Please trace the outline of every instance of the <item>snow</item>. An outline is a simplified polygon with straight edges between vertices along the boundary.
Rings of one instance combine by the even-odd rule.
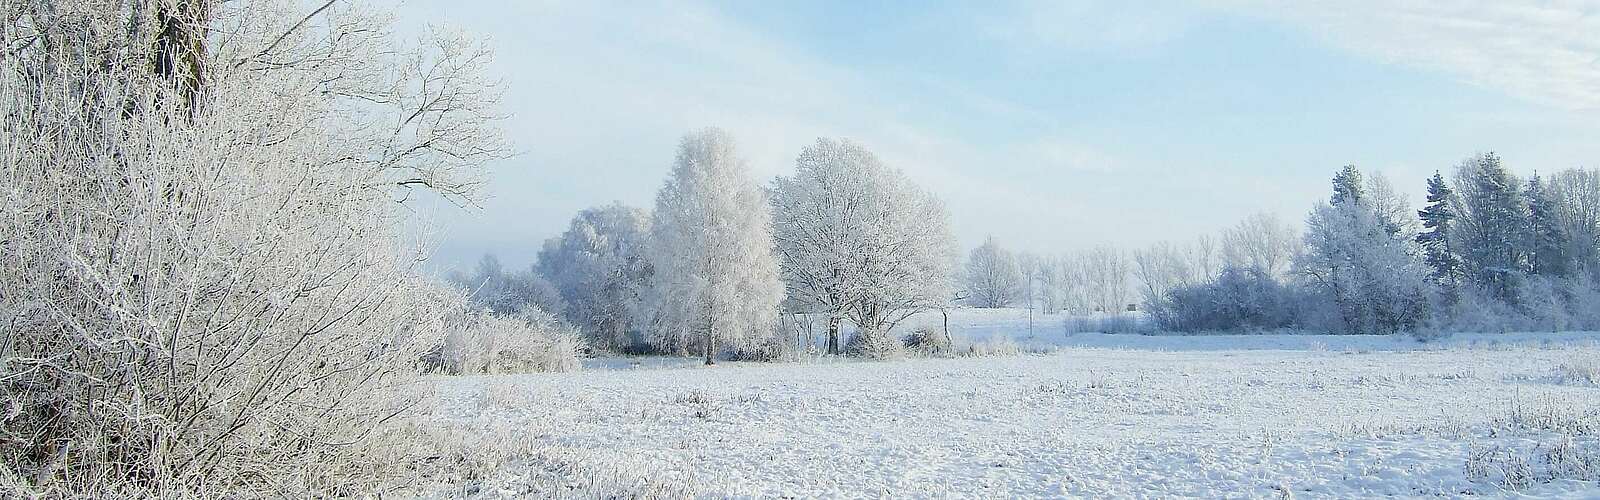
[[[574,494],[605,476],[645,489],[676,485],[671,494],[761,497],[1276,497],[1318,498],[1394,496],[1600,496],[1600,386],[1578,374],[1600,362],[1600,333],[1460,335],[1430,344],[1388,337],[1281,335],[1177,337],[1061,333],[1056,329],[1052,354],[872,362],[830,358],[796,363],[725,363],[709,368],[657,360],[576,373],[437,378],[439,401],[427,424],[465,434],[491,434],[486,443],[508,443],[491,470],[467,480],[478,496]],[[1015,324],[1015,314],[992,313],[986,318],[964,317],[964,325]],[[1553,450],[1564,450],[1567,460],[1543,460]],[[581,477],[582,485],[550,477]]]

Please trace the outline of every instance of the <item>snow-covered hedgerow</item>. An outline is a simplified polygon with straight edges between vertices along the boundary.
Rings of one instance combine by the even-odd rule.
[[[0,489],[55,497],[347,496],[375,488],[394,472],[382,428],[409,405],[405,392],[415,374],[415,360],[446,331],[432,284],[413,268],[421,254],[397,229],[409,214],[404,202],[419,188],[451,200],[471,200],[479,164],[506,151],[494,128],[494,91],[476,76],[489,54],[458,37],[428,35],[412,49],[394,44],[379,12],[332,2],[317,9],[291,0],[127,2],[100,0],[0,3],[0,46],[0,191],[0,418]]]
[[[452,374],[497,374],[572,371],[578,368],[577,358],[583,347],[583,341],[578,330],[561,322],[552,314],[529,305],[514,315],[498,315],[485,311],[463,313],[437,350],[428,357],[430,368]]]

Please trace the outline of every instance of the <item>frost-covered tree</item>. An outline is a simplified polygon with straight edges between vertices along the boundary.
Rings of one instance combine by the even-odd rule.
[[[1572,246],[1563,221],[1568,218],[1561,213],[1564,207],[1549,187],[1536,173],[1529,179],[1526,190],[1529,217],[1527,230],[1529,259],[1529,271],[1534,274],[1557,279],[1569,276],[1573,267],[1570,252]]]
[[[949,229],[949,217],[939,199],[916,186],[900,170],[889,168],[867,149],[849,141],[823,138],[801,150],[793,177],[777,177],[772,187],[773,225],[783,278],[790,296],[802,307],[812,308],[827,315],[827,353],[839,354],[839,324],[846,317],[858,327],[850,349],[858,353],[879,354],[893,347],[888,332],[906,316],[946,303],[951,293],[951,276],[956,257],[955,240]]]
[[[424,254],[401,230],[412,200],[425,193],[462,203],[475,199],[483,162],[506,156],[496,128],[496,87],[479,76],[490,54],[461,37],[428,33],[409,46],[390,35],[384,13],[357,5],[266,0],[231,2],[199,0],[133,1],[0,2],[0,115],[0,184],[8,193],[0,209],[0,309],[5,331],[0,354],[0,483],[58,497],[361,496],[405,470],[407,446],[394,446],[386,423],[409,406],[402,395],[421,355],[441,341],[453,303],[435,300],[442,290],[414,268]]]
[[[1106,313],[1116,313],[1124,310],[1129,302],[1128,296],[1131,291],[1128,282],[1130,267],[1126,256],[1120,249],[1107,245],[1100,245],[1084,254],[1082,260],[1084,284],[1091,305],[1096,311]]]
[[[1329,200],[1331,205],[1341,205],[1347,202],[1354,202],[1359,203],[1363,197],[1364,185],[1360,171],[1353,165],[1346,165],[1334,177],[1332,181],[1333,193]]]
[[[1194,278],[1199,282],[1206,282],[1214,280],[1218,277],[1222,269],[1222,260],[1218,253],[1217,240],[1209,235],[1201,235],[1192,242],[1186,249],[1186,258],[1187,266],[1193,270]]]
[[[1085,267],[1086,257],[1080,253],[1064,253],[1059,256],[1060,290],[1063,310],[1075,314],[1084,314],[1092,311],[1094,307],[1088,293],[1087,278]]]
[[[1332,201],[1318,205],[1307,219],[1306,250],[1296,261],[1296,271],[1308,281],[1313,289],[1332,303],[1337,315],[1337,330],[1350,333],[1394,333],[1411,329],[1422,322],[1426,301],[1425,271],[1411,248],[1411,235],[1398,229],[1397,222],[1388,219],[1386,206],[1403,202],[1403,198],[1386,188],[1381,176],[1375,176],[1365,185],[1350,184],[1350,179],[1360,179],[1360,173],[1352,167],[1345,167],[1335,179]]]
[[[1590,278],[1600,278],[1600,170],[1590,169],[1568,169],[1551,176],[1548,189],[1560,208],[1557,212],[1561,219],[1560,226],[1568,241],[1568,254],[1573,263],[1574,271],[1588,274]]]
[[[699,347],[708,366],[723,349],[740,356],[764,356],[775,346],[775,325],[784,293],[775,253],[770,210],[763,190],[750,179],[746,162],[740,157],[731,138],[719,129],[711,128],[689,134],[681,141],[673,169],[657,196],[649,233],[647,259],[653,272],[642,312],[649,341],[661,350],[681,352]]]
[[[1453,191],[1448,185],[1441,174],[1436,172],[1427,182],[1427,205],[1418,214],[1424,230],[1414,238],[1422,249],[1425,263],[1430,267],[1430,279],[1438,289],[1452,302],[1464,277],[1463,265],[1455,245],[1454,222],[1456,218],[1458,202]]]
[[[1063,309],[1062,292],[1064,278],[1062,260],[1057,256],[1045,256],[1040,259],[1038,274],[1039,278],[1038,287],[1038,292],[1040,308],[1045,312],[1051,314],[1059,312]]]
[[[1140,295],[1146,306],[1165,299],[1169,290],[1178,287],[1191,285],[1195,283],[1193,271],[1181,248],[1169,242],[1160,242],[1145,249],[1134,252],[1132,258],[1133,263],[1132,270],[1140,288]]]
[[[446,282],[466,292],[469,304],[477,308],[486,309],[495,314],[508,315],[520,311],[526,306],[531,305],[545,311],[561,311],[566,304],[554,286],[540,274],[531,269],[520,272],[507,271],[496,255],[486,253],[470,273],[452,271],[446,275]]]
[[[1020,294],[1020,298],[1025,307],[1031,310],[1036,307],[1037,291],[1037,283],[1040,277],[1040,259],[1037,255],[1030,252],[1017,252],[1016,257],[1019,273],[1023,279]]]
[[[1294,256],[1300,249],[1300,238],[1296,231],[1273,214],[1259,213],[1248,217],[1237,225],[1224,231],[1221,238],[1221,252],[1225,266],[1257,270],[1272,278],[1281,280],[1285,277]]]
[[[1455,178],[1455,189],[1462,203],[1457,223],[1462,258],[1469,281],[1486,291],[1493,297],[1514,305],[1518,302],[1517,292],[1522,277],[1528,266],[1527,237],[1527,205],[1519,181],[1502,163],[1501,158],[1491,152],[1469,158],[1458,167]]]
[[[1000,246],[996,239],[991,236],[986,238],[984,243],[970,252],[965,268],[964,282],[968,302],[978,308],[998,308],[1007,307],[1015,303],[1019,298],[1022,278],[1013,254],[1008,250]]]
[[[537,272],[548,279],[559,293],[565,306],[560,312],[562,317],[579,328],[595,347],[613,351],[630,345],[631,319],[637,315],[640,295],[651,273],[645,258],[645,241],[649,228],[649,217],[643,210],[614,203],[610,205],[583,210],[575,216],[561,236],[547,240],[538,255]]]

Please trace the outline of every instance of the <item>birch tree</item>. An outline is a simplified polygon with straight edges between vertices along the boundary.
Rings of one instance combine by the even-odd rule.
[[[1131,290],[1128,285],[1129,266],[1127,258],[1121,250],[1108,245],[1101,245],[1084,254],[1083,262],[1084,284],[1089,298],[1095,310],[1105,313],[1116,313],[1122,311],[1128,303],[1128,294]]]
[[[1298,253],[1301,241],[1298,232],[1271,213],[1259,213],[1250,216],[1235,226],[1224,231],[1221,240],[1221,252],[1225,266],[1230,267],[1255,270],[1275,279],[1284,280],[1294,256]]]
[[[720,129],[710,128],[689,134],[681,141],[673,168],[657,197],[650,229],[647,256],[654,273],[645,298],[644,318],[651,342],[665,351],[686,352],[693,348],[700,349],[708,366],[723,349],[740,356],[768,356],[775,345],[775,325],[784,296],[772,235],[771,217],[764,191],[749,178],[748,167],[729,136]]]

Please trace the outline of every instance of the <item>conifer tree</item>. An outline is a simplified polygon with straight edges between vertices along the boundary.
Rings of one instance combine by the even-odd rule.
[[[1501,158],[1491,152],[1468,159],[1458,170],[1456,184],[1462,202],[1458,220],[1461,237],[1462,257],[1468,279],[1496,298],[1511,304],[1518,303],[1518,290],[1527,267],[1527,204],[1519,181],[1502,163]]]
[[[1425,230],[1416,237],[1417,242],[1422,248],[1426,264],[1431,268],[1430,277],[1434,284],[1452,300],[1456,295],[1463,276],[1462,262],[1453,245],[1452,231],[1457,212],[1455,192],[1447,184],[1441,174],[1436,172],[1428,181],[1427,205],[1417,213]]]
[[[1360,171],[1353,165],[1346,165],[1334,177],[1332,181],[1333,187],[1333,193],[1328,203],[1336,206],[1351,202],[1359,203],[1363,195],[1362,177]]]

